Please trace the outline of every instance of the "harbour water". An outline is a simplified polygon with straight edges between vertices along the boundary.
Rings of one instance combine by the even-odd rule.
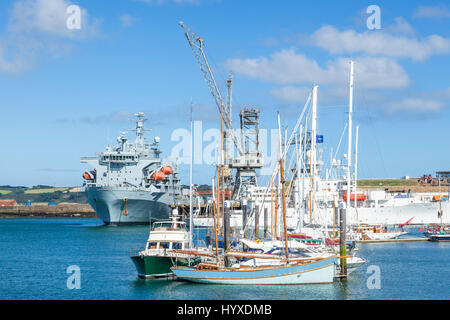
[[[0,299],[126,299],[149,300],[189,300],[193,299],[220,300],[245,300],[352,299],[422,299],[450,299],[450,243],[413,242],[397,243],[357,244],[359,256],[369,261],[350,275],[348,281],[343,283],[337,281],[329,285],[275,286],[231,286],[203,285],[171,280],[139,280],[134,266],[129,256],[129,250],[143,248],[148,236],[148,226],[130,226],[125,227],[101,226],[101,221],[96,219],[1,219],[0,224]],[[76,266],[80,267],[80,289],[68,289],[67,280],[73,273],[67,273],[68,266]],[[379,289],[373,280],[377,274],[379,269]]]

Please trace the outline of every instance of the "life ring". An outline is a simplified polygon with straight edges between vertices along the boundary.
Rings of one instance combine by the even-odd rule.
[[[124,202],[124,210],[123,208],[122,213],[125,217],[126,216],[128,215],[127,206],[127,200],[125,197]]]

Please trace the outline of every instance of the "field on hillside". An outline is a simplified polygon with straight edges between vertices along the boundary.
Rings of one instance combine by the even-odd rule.
[[[61,191],[63,192],[69,190],[69,188],[65,187],[59,187],[55,188],[41,188],[25,190],[24,193],[27,194],[37,194],[48,193],[52,193],[57,191]]]
[[[73,203],[87,203],[87,198],[85,193],[80,191],[78,192],[69,192],[69,190],[77,190],[70,187],[55,187],[44,185],[34,186],[30,188],[22,186],[14,186],[4,185],[0,187],[0,199],[15,199],[20,204],[25,204],[30,201],[32,204],[53,202],[60,203],[64,202]]]
[[[358,180],[358,183],[357,181],[359,187],[378,187],[383,186],[381,187],[398,186],[415,186],[419,185],[416,179],[407,179],[409,180],[403,179],[378,179],[376,180]]]

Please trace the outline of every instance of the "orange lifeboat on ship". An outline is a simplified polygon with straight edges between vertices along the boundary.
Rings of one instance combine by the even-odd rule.
[[[85,180],[92,180],[94,179],[93,175],[88,172],[84,172],[83,175],[82,175]]]
[[[173,174],[173,168],[170,166],[163,166],[160,170],[160,172],[162,172],[167,175],[169,174]]]
[[[356,200],[359,201],[365,201],[367,198],[365,194],[359,193],[357,194],[356,195]],[[356,194],[352,193],[350,195],[350,200],[353,201],[355,200],[355,195]],[[343,201],[346,201],[347,199],[347,195],[345,192],[343,195]]]
[[[151,177],[152,177],[153,180],[157,181],[161,181],[165,179],[165,175],[164,172],[160,171],[153,173]]]

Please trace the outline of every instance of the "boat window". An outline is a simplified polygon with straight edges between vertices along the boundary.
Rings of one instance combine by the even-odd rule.
[[[148,249],[156,249],[157,247],[157,242],[152,242],[148,244]]]
[[[159,248],[162,249],[162,248],[167,249],[169,248],[169,242],[161,242]]]
[[[172,249],[182,249],[182,244],[180,243],[173,243],[172,245]]]

